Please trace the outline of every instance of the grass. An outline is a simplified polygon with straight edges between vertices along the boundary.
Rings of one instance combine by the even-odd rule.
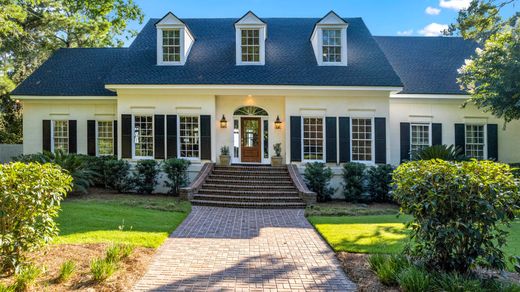
[[[60,235],[56,238],[55,243],[64,244],[105,243],[122,244],[155,248],[161,245],[170,233],[184,220],[191,208],[188,202],[180,201],[170,197],[158,196],[114,195],[91,195],[64,200],[58,220]]]
[[[72,276],[76,269],[76,265],[74,261],[68,260],[61,265],[59,273],[57,280],[59,283],[66,282]]]
[[[305,211],[305,216],[351,216],[374,215],[395,215],[399,213],[399,208],[397,205],[385,203],[363,204],[347,203],[343,201],[335,201],[333,202],[321,203],[307,207]]]
[[[107,279],[116,272],[117,268],[117,263],[102,258],[98,258],[93,260],[90,265],[90,268],[92,279],[97,282],[101,282]]]

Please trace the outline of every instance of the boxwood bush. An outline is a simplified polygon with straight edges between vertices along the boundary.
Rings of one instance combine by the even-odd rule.
[[[465,273],[472,269],[477,263],[502,270],[505,266],[504,254],[501,248],[506,244],[507,226],[513,220],[519,196],[519,186],[512,173],[509,165],[487,161],[452,162],[441,160],[429,160],[427,161],[417,161],[401,164],[394,173],[395,188],[393,195],[404,213],[410,214],[414,217],[408,225],[411,229],[414,242],[406,249],[406,253],[420,261],[430,268]]]
[[[52,238],[58,234],[58,228],[53,218],[57,217],[61,201],[72,188],[72,177],[58,166],[51,164],[27,163],[15,162],[8,164],[0,164],[0,248],[1,253],[0,270],[6,272],[11,272],[17,269],[25,260],[25,256],[27,252],[35,250],[49,242]]]
[[[187,171],[190,164],[190,160],[173,158],[171,159],[165,160],[162,167],[164,172],[167,176],[168,180],[165,181],[165,186],[169,188],[169,193],[175,196],[179,195],[180,191],[180,188],[187,186],[189,182],[188,174]]]
[[[151,194],[154,190],[157,183],[157,178],[159,171],[159,169],[156,161],[152,159],[147,160],[141,160],[136,163],[135,168],[135,172],[134,181],[137,192],[143,194]]]
[[[305,166],[304,175],[304,179],[306,184],[309,189],[317,194],[317,202],[325,202],[330,200],[333,193],[334,193],[334,189],[330,187],[330,181],[333,175],[331,168],[327,167],[325,163],[318,162],[308,163]]]

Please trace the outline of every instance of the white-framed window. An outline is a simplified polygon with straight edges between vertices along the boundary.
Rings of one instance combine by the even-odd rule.
[[[260,29],[241,29],[241,59],[243,63],[255,63],[260,62]]]
[[[352,153],[351,160],[358,162],[371,162],[373,159],[373,118],[352,118],[351,123],[351,149]]]
[[[133,122],[134,135],[133,138],[134,143],[133,147],[134,153],[134,158],[153,158],[154,154],[154,134],[153,119],[153,115],[134,115]]]
[[[60,150],[65,153],[69,153],[69,120],[52,120],[52,144],[51,151],[54,152]]]
[[[200,159],[200,125],[199,116],[179,116],[179,138],[180,156],[181,158],[196,159]]]
[[[302,144],[303,150],[302,152],[303,156],[303,160],[308,161],[324,161],[324,119],[321,117],[303,117],[303,130],[302,128],[303,134],[303,146]]]
[[[162,62],[181,62],[181,44],[180,29],[162,29]]]
[[[342,33],[342,29],[322,29],[322,57],[324,63],[342,63],[342,39],[341,37]]]
[[[466,156],[480,160],[486,159],[486,142],[485,144],[486,138],[486,133],[484,125],[472,124],[465,124],[465,152]]]
[[[421,150],[430,146],[431,146],[431,124],[423,123],[414,123],[410,125],[410,145],[411,149],[410,150],[412,154],[416,153]]]
[[[98,156],[114,155],[114,140],[113,121],[97,121],[96,134],[97,132],[97,146],[96,144],[97,152]]]

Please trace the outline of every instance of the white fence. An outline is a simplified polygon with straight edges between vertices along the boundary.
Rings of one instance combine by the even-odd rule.
[[[23,145],[21,144],[0,144],[0,163],[5,163],[11,161],[11,158],[22,154],[23,152]]]

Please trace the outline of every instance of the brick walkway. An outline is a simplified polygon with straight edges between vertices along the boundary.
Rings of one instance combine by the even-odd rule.
[[[136,291],[294,291],[355,291],[355,285],[348,280],[333,252],[315,231],[305,218],[302,210],[270,210],[205,207],[194,206],[191,214],[183,223],[158,250],[147,273],[134,287]]]

